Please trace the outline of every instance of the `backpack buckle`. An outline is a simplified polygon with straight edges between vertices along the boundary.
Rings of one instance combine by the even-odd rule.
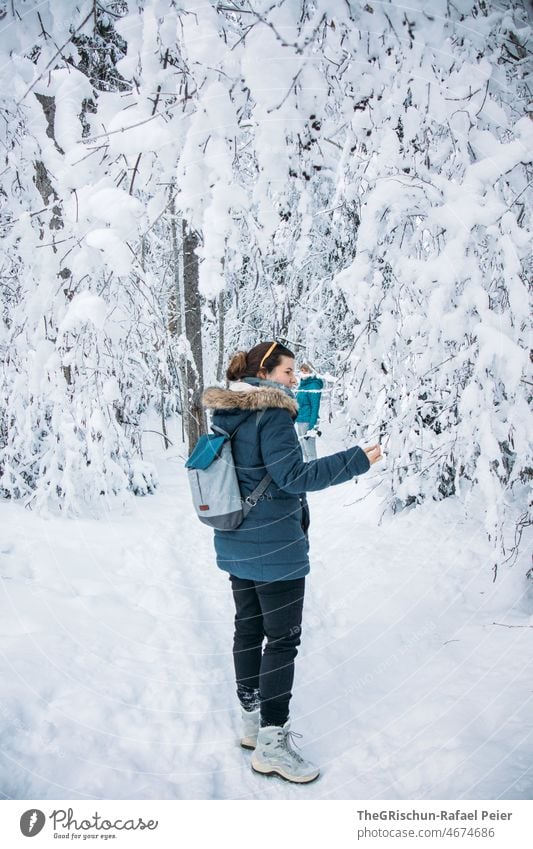
[[[252,497],[251,496],[247,496],[245,499],[245,503],[252,507],[256,505],[257,501],[256,499],[252,499]]]

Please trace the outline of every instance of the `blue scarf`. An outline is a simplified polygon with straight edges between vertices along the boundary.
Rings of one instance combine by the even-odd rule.
[[[254,386],[259,386],[272,387],[277,389],[281,389],[286,394],[293,399],[296,400],[296,396],[291,389],[283,384],[278,382],[259,378],[255,377],[245,377],[241,380]]]

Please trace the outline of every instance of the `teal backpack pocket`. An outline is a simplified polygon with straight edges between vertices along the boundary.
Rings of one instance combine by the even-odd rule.
[[[203,470],[208,469],[212,462],[220,456],[224,444],[227,440],[227,437],[213,434],[208,434],[200,437],[192,453],[186,462],[185,467],[189,469]]]

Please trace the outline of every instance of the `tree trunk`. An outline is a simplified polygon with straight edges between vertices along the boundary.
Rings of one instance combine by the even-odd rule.
[[[183,324],[182,319],[184,298],[182,289],[180,271],[180,256],[176,220],[174,192],[173,184],[171,188],[172,197],[169,205],[173,274],[174,284],[168,307],[168,329],[171,339],[179,339],[183,333]],[[180,354],[176,355],[177,363],[174,358],[174,347],[171,342],[171,348],[174,374],[177,385],[181,418],[182,437],[185,441],[185,411],[187,407],[186,386],[186,374],[184,357]]]
[[[185,335],[190,347],[190,354],[186,364],[186,407],[184,411],[189,448],[191,452],[200,435],[207,432],[206,418],[205,413],[201,405],[201,397],[203,390],[203,368],[201,314],[201,303],[198,285],[199,279],[199,264],[195,250],[198,245],[198,238],[196,233],[189,230],[187,223],[184,219],[182,223],[184,265],[183,270]]]
[[[220,291],[218,298],[218,350],[217,371],[216,373],[217,381],[220,382],[224,379],[224,359],[225,355],[224,324],[225,315],[224,302],[224,291]]]

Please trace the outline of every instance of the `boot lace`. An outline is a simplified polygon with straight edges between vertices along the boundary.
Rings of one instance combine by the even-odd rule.
[[[289,729],[288,731],[284,732],[280,741],[281,747],[285,749],[292,757],[296,759],[298,763],[303,764],[305,763],[305,759],[293,749],[291,744],[295,745],[298,749],[299,747],[294,738],[302,738],[302,734]]]

